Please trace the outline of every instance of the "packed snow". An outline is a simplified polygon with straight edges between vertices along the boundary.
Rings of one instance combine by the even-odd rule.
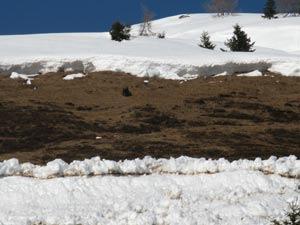
[[[35,74],[60,71],[61,69],[75,73],[86,73],[107,70],[128,72],[138,76],[158,76],[168,79],[191,79],[202,75],[206,76],[219,74],[248,73],[254,71],[263,72],[267,70],[285,75],[300,76],[300,17],[289,17],[272,20],[263,19],[260,14],[241,14],[225,17],[216,17],[211,14],[192,14],[180,19],[180,15],[153,21],[154,32],[166,32],[166,39],[159,39],[155,37],[137,37],[138,25],[133,26],[133,40],[120,42],[111,41],[108,33],[54,34],[0,36],[0,72],[7,74],[14,72],[22,74]],[[219,49],[224,47],[224,42],[232,36],[233,27],[236,23],[240,24],[256,44],[256,51],[252,53],[243,53],[223,52]],[[204,31],[208,31],[212,37],[212,41],[217,45],[216,50],[208,50],[198,47],[200,34]]]
[[[44,166],[40,166],[29,163],[20,164],[17,159],[13,159],[1,162],[0,163],[0,177],[13,176],[24,176],[45,179],[57,177],[76,176],[84,176],[107,175],[113,174],[122,175],[163,174],[181,174],[186,175],[203,174],[207,173],[211,174],[223,172],[244,170],[249,171],[260,171],[267,174],[276,174],[282,176],[300,178],[300,160],[293,156],[278,158],[273,156],[266,160],[258,158],[254,160],[239,160],[230,162],[225,159],[214,160],[202,158],[197,158],[183,157],[178,158],[162,159],[155,159],[151,157],[146,157],[142,159],[119,161],[104,160],[97,157],[91,159],[87,159],[83,161],[74,161],[69,164],[60,159],[57,159],[48,163]]]
[[[269,225],[272,219],[282,217],[289,203],[296,201],[300,194],[299,189],[299,180],[282,177],[278,175],[267,175],[259,171],[237,170],[213,174],[186,175],[156,174],[141,176],[109,176],[56,178],[44,180],[22,177],[7,177],[0,179],[0,224],[7,225],[35,225],[39,224],[48,225],[149,225],[233,225]]]

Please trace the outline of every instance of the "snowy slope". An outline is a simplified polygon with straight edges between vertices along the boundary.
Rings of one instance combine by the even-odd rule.
[[[107,33],[61,34],[28,35],[14,36],[0,36],[0,71],[9,74],[13,72],[24,74],[33,74],[50,72],[63,68],[77,72],[83,71],[88,72],[104,70],[124,71],[139,76],[159,76],[174,79],[191,78],[201,75],[213,75],[225,72],[229,74],[236,72],[246,73],[256,70],[264,70],[268,69],[287,75],[300,75],[300,17],[286,18],[281,18],[277,20],[263,20],[259,14],[242,14],[230,17],[216,18],[209,14],[194,14],[187,18],[181,19],[176,16],[154,21],[153,27],[156,32],[166,31],[167,39],[133,37],[133,40],[120,43],[111,41]],[[239,22],[256,42],[257,51],[253,53],[242,53],[220,52],[219,47],[223,47],[223,42],[232,35],[232,26]],[[203,31],[209,31],[213,39],[219,46],[215,51],[206,50],[197,46],[199,37]],[[136,33],[137,26],[135,26],[132,33]]]

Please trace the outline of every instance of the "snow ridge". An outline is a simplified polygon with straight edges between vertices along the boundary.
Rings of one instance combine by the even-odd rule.
[[[74,161],[69,164],[60,159],[49,162],[46,166],[40,166],[29,163],[20,164],[17,159],[11,159],[6,161],[0,162],[0,176],[4,177],[11,176],[19,176],[32,177],[42,179],[48,179],[58,177],[82,176],[112,175],[110,174],[125,175],[161,174],[179,174],[183,175],[210,174],[243,170],[250,171],[260,171],[267,174],[275,174],[286,177],[299,178],[300,176],[300,160],[298,160],[296,156],[292,156],[279,158],[273,156],[266,160],[259,158],[252,160],[242,159],[231,162],[223,158],[216,160],[201,158],[192,158],[183,156],[178,158],[162,159],[156,159],[149,157],[142,159],[119,161],[103,160],[98,157],[81,161]]]
[[[4,74],[11,75],[19,73],[24,74],[46,74],[44,73],[63,71],[78,73],[88,73],[102,71],[120,71],[132,74],[141,77],[152,77],[156,76],[166,78],[164,79],[183,80],[196,78],[200,75],[210,76],[222,73],[225,71],[228,74],[251,72],[256,70],[261,71],[265,71],[272,68],[272,64],[266,61],[260,59],[251,61],[236,60],[220,63],[211,63],[200,65],[187,64],[179,62],[175,62],[168,60],[159,61],[159,60],[136,57],[132,58],[120,56],[103,55],[105,56],[80,59],[50,59],[46,61],[38,61],[31,60],[15,64],[0,64],[0,72]]]

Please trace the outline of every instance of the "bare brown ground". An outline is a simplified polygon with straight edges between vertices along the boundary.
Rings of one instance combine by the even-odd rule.
[[[293,154],[300,157],[300,78],[271,75],[253,78],[236,76],[201,78],[186,82],[157,79],[149,79],[149,84],[144,84],[144,79],[121,73],[102,72],[90,74],[85,78],[72,81],[63,81],[63,73],[42,75],[35,79],[32,86],[24,85],[23,81],[10,79],[6,76],[0,76],[0,160],[16,157],[23,162],[43,163],[56,158],[61,158],[66,161],[88,158],[99,155],[103,158],[116,160],[120,159],[141,157],[148,155],[155,157],[165,157],[185,155],[196,157],[210,157],[214,158],[225,157],[231,159],[243,158],[268,157],[272,155],[282,156]],[[122,97],[122,90],[126,85],[133,92],[133,97]]]

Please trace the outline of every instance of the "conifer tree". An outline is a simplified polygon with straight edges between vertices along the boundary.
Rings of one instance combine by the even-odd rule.
[[[272,19],[272,18],[276,18],[275,15],[277,14],[276,9],[276,5],[275,0],[267,0],[267,1],[264,8],[263,13],[264,13],[263,18]]]
[[[200,39],[200,43],[199,45],[200,47],[212,50],[214,50],[215,46],[210,40],[210,37],[208,32],[203,32]]]
[[[242,52],[254,52],[253,45],[254,47],[255,42],[251,42],[251,40],[248,36],[241,28],[237,23],[234,27],[234,33],[233,37],[225,42],[225,44],[231,51]]]
[[[129,40],[130,38],[130,33],[131,27],[123,24],[119,22],[114,22],[112,26],[109,33],[110,33],[111,37],[112,40],[121,42],[123,40]]]

